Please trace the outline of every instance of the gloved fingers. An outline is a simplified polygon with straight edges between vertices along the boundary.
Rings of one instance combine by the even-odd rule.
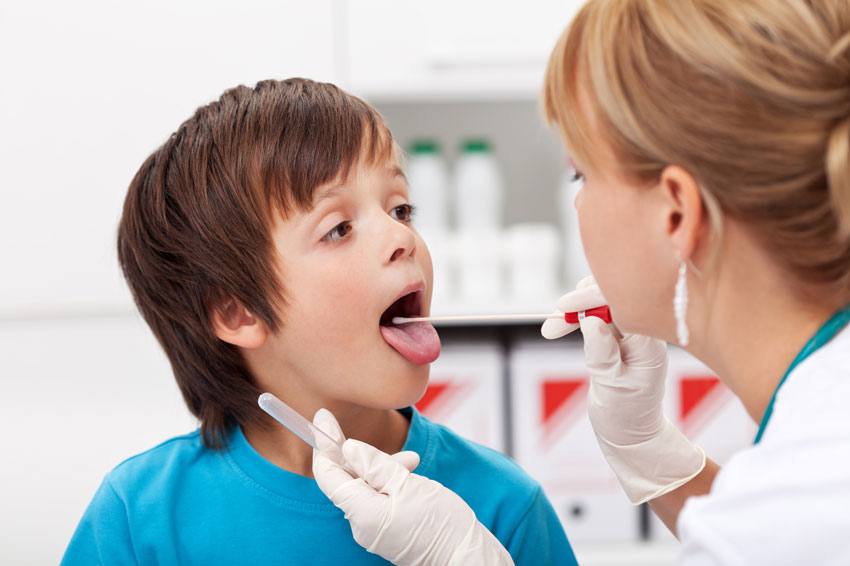
[[[386,495],[379,493],[361,478],[353,478],[349,475],[347,480],[342,480],[344,471],[322,453],[318,453],[314,460],[314,474],[321,489],[334,505],[344,512],[346,518],[351,522],[352,532],[356,541],[361,545],[368,548],[374,543],[375,537],[380,534],[380,526],[384,520],[390,498]],[[339,474],[338,478],[331,482],[326,481],[331,477],[329,470]]]
[[[620,342],[623,362],[630,366],[638,368],[659,368],[667,362],[667,345],[664,341],[644,335],[634,334],[625,334]]]
[[[314,476],[320,489],[336,504],[333,496],[344,485],[355,480],[353,476],[345,470],[341,463],[330,457],[326,453],[314,450],[313,455],[312,471]]]
[[[413,472],[418,466],[420,462],[420,458],[419,454],[413,451],[402,451],[389,456],[394,460],[406,468],[408,471]]]
[[[315,414],[313,420],[313,424],[318,428],[336,441],[341,444],[345,441],[345,437],[338,422],[332,413],[328,410],[324,408],[320,408]],[[330,444],[328,440],[316,434],[320,450],[330,446],[324,446]]]
[[[580,280],[576,285],[576,289],[582,289],[593,286],[597,285],[595,278],[591,275],[592,276],[587,276]]]
[[[353,439],[348,439],[344,444],[342,449],[345,459],[351,470],[361,478],[370,486],[379,492],[388,494],[398,487],[409,473],[408,469],[395,460],[389,455],[366,443]]]
[[[621,362],[620,346],[612,328],[607,323],[596,317],[587,317],[579,321],[584,339],[585,360],[590,369],[607,369]]]
[[[332,441],[324,435],[319,433],[314,433],[313,436],[319,450],[332,461],[342,467],[346,464],[341,449],[341,444],[345,441],[345,437],[337,421],[331,412],[323,408],[318,410],[314,416],[313,423],[314,427],[322,431],[337,442]],[[314,456],[317,451],[314,449]]]
[[[554,314],[559,314],[560,318],[547,319],[543,324],[541,328],[541,333],[543,337],[550,340],[560,338],[574,331],[579,328],[579,324],[571,324],[566,322],[564,318],[564,313],[556,310]]]
[[[564,312],[578,312],[606,305],[606,300],[598,286],[594,285],[579,288],[564,295],[557,301],[557,308]]]

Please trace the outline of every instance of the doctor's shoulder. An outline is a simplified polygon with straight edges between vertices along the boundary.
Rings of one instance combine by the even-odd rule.
[[[850,564],[850,471],[850,345],[850,332],[846,329],[829,343],[797,367],[777,394],[773,416],[760,442],[734,455],[721,469],[708,495],[689,499],[679,517],[678,530],[683,542],[683,560],[711,559],[719,563],[822,564]]]

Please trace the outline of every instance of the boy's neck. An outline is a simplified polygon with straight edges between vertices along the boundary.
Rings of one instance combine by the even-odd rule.
[[[346,410],[331,408],[347,438],[354,438],[370,444],[383,451],[391,454],[401,450],[407,438],[410,423],[405,416],[396,410],[370,409],[359,408]],[[270,462],[283,469],[303,476],[312,477],[312,448],[280,425],[264,429],[252,427],[243,429],[245,436],[254,449]]]

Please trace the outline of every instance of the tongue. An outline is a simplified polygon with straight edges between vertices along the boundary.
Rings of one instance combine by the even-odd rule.
[[[440,354],[441,346],[439,337],[433,326],[425,321],[406,324],[380,327],[381,333],[385,341],[408,361],[415,364],[425,364],[433,362]]]

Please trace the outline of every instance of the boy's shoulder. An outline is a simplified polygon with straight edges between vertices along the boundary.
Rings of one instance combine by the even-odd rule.
[[[192,432],[170,438],[144,451],[127,458],[114,467],[107,475],[106,482],[121,495],[127,491],[134,491],[143,484],[152,489],[161,488],[160,482],[172,481],[184,469],[208,455],[211,450],[204,445],[199,429]]]

